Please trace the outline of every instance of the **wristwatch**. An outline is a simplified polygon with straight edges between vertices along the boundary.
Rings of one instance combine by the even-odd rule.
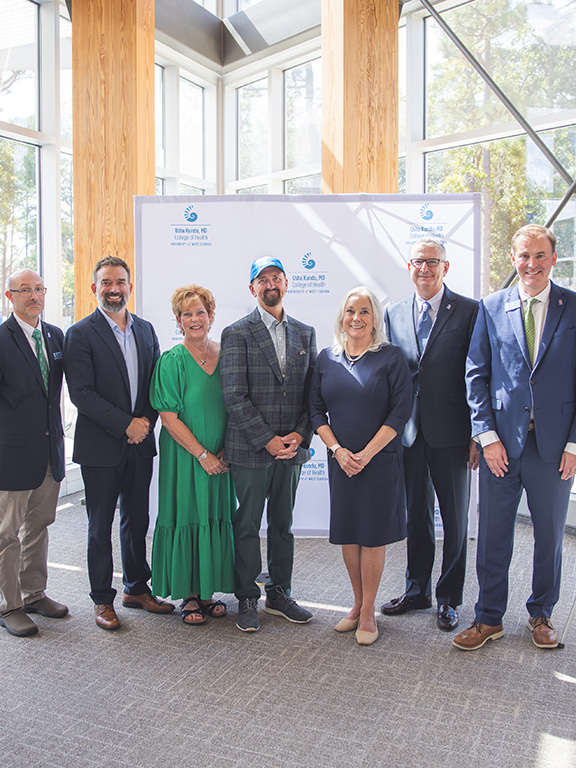
[[[341,446],[337,443],[327,448],[328,455],[334,457],[335,457],[335,453]]]
[[[208,453],[206,449],[204,449],[204,451],[197,457],[196,457],[198,461],[202,461],[207,458]]]

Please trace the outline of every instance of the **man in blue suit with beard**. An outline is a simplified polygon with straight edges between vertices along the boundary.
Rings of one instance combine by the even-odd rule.
[[[152,596],[147,583],[151,574],[146,555],[146,538],[149,522],[149,488],[156,449],[153,429],[157,416],[149,401],[150,378],[159,354],[158,340],[151,324],[129,312],[126,306],[132,290],[129,267],[121,258],[109,256],[100,260],[94,268],[92,290],[99,304],[94,313],[73,325],[66,334],[64,346],[64,366],[71,400],[78,409],[73,458],[81,467],[85,488],[88,519],[88,567],[96,624],[105,630],[116,630],[120,623],[113,604],[116,592],[112,585],[113,569],[111,532],[117,502],[120,501],[120,536],[124,590],[123,607],[143,609],[153,613],[168,613],[175,607]]]
[[[521,494],[524,488],[533,525],[534,545],[532,592],[526,603],[534,645],[546,649],[558,647],[558,637],[550,619],[559,595],[563,536],[570,492],[576,468],[576,294],[553,283],[548,277],[557,259],[555,235],[540,225],[528,225],[517,231],[512,239],[511,259],[519,278],[519,284],[486,297],[481,303],[467,361],[467,388],[472,417],[472,433],[481,444],[479,519],[477,566],[479,593],[473,625],[455,638],[453,644],[463,650],[474,650],[503,635],[502,619],[507,607],[509,567],[512,555],[515,521]]]

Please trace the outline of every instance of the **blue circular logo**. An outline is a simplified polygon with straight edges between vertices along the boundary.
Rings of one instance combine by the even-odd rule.
[[[184,215],[185,219],[189,222],[194,222],[196,221],[198,217],[196,212],[194,212],[192,204],[185,209]]]
[[[315,267],[316,263],[311,257],[311,253],[309,252],[310,253],[306,253],[302,259],[302,263],[305,269],[312,269]]]
[[[429,204],[428,203],[424,205],[421,207],[420,211],[421,218],[427,221],[431,220],[432,219],[434,214],[430,208]]]

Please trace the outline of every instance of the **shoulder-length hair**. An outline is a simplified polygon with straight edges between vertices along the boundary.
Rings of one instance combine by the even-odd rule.
[[[372,332],[372,341],[368,348],[368,351],[376,351],[386,344],[384,333],[383,314],[381,305],[374,293],[370,289],[365,286],[357,286],[349,291],[344,298],[339,306],[335,320],[333,343],[333,350],[335,354],[339,354],[344,350],[347,337],[343,325],[343,319],[346,307],[349,301],[352,296],[363,296],[368,298],[371,302],[374,320],[374,326]]]

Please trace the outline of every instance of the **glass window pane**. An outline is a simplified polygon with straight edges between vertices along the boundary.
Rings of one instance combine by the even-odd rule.
[[[398,103],[399,147],[404,151],[406,140],[406,95],[407,91],[406,72],[406,27],[402,25],[399,29],[398,46],[399,44],[398,61]]]
[[[61,137],[72,142],[72,27],[71,23],[68,19],[61,16],[60,19],[60,107]]]
[[[243,11],[261,1],[262,0],[238,0],[238,11]]]
[[[179,194],[184,195],[204,195],[204,190],[200,188],[182,183],[179,186]]]
[[[164,109],[164,99],[163,80],[164,68],[156,64],[154,70],[155,86],[155,162],[157,166],[165,167],[165,152]]]
[[[238,133],[237,147],[238,155],[238,169],[237,178],[241,179],[266,174],[268,165],[268,79],[263,79],[237,89]]]
[[[72,156],[67,154],[61,154],[61,217],[62,249],[62,294],[63,326],[66,330],[74,321],[74,250],[73,227],[73,165]]]
[[[322,126],[321,103],[321,60],[317,59],[306,64],[284,71],[285,93],[285,167],[290,168],[321,162],[321,136]]]
[[[530,220],[543,225],[554,210],[566,191],[566,184],[530,140],[523,136],[431,153],[427,155],[427,192],[480,192],[482,196],[481,240],[482,244],[482,294],[499,289],[511,270],[510,257],[510,239],[515,230]],[[572,201],[564,209],[554,226],[555,231],[561,225],[566,236],[563,242],[558,242],[558,254],[563,263],[555,272],[567,286],[573,286],[574,230],[566,234],[576,215],[576,202]],[[570,174],[576,174],[576,127],[540,133],[542,137]]]
[[[248,187],[241,189],[236,189],[236,194],[267,194],[268,190],[267,185],[258,185],[256,186]]]
[[[180,163],[182,172],[200,178],[204,177],[204,135],[203,128],[204,124],[203,105],[203,88],[184,78],[180,78]]]
[[[38,206],[37,183],[37,148],[0,138],[0,253],[2,257],[0,264],[0,284],[4,286],[9,275],[20,268],[38,269]],[[2,317],[6,318],[11,310],[11,305],[2,292]]]
[[[288,194],[321,194],[321,174],[316,174],[314,175],[292,179],[285,181],[285,192]]]
[[[576,28],[573,3],[557,0],[536,3],[531,0],[477,0],[445,12],[442,16],[527,120],[576,108]],[[511,121],[512,117],[480,77],[433,20],[429,19],[426,25],[427,61],[427,136],[432,137]]]
[[[0,0],[0,121],[12,123],[25,127],[36,129],[38,124],[38,6],[26,0]]]
[[[400,157],[398,163],[399,161],[398,170],[398,191],[401,195],[406,193],[406,157]]]

